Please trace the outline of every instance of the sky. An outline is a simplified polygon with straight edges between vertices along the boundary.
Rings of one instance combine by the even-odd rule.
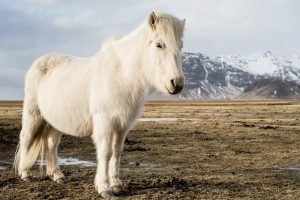
[[[152,10],[164,11],[186,20],[183,52],[199,52],[211,56],[234,54],[247,54],[259,51],[269,50],[278,54],[294,52],[300,53],[300,0],[152,0],[148,1],[140,0],[8,0],[0,0],[0,99],[23,99],[24,76],[33,61],[39,56],[52,52],[57,52],[79,56],[91,56],[101,49],[101,42],[110,35],[115,34],[121,35],[130,32],[140,25]]]

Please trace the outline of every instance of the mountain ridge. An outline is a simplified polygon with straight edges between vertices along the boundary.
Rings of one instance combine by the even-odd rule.
[[[244,90],[257,82],[264,80],[270,80],[294,81],[296,85],[300,83],[300,54],[292,53],[294,54],[280,55],[276,55],[269,51],[265,51],[267,52],[251,54],[249,56],[241,55],[232,55],[212,57],[199,53],[191,53],[189,52],[183,53],[183,69],[186,79],[186,83],[183,91],[180,95],[176,96],[181,99],[231,99],[240,97]],[[262,71],[260,72],[257,70],[261,67]]]

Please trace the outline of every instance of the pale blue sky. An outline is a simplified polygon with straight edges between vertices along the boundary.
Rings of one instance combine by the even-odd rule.
[[[99,50],[103,39],[112,34],[125,34],[141,24],[150,11],[155,10],[165,11],[182,18],[186,18],[186,27],[184,43],[184,51],[199,52],[212,56],[220,54],[247,54],[252,52],[269,50],[279,53],[300,52],[300,1],[296,0],[175,0],[154,0],[148,1],[136,0],[19,0],[0,0],[0,99],[23,99],[23,91],[24,74],[34,59],[43,54],[55,51],[80,56],[90,56]]]

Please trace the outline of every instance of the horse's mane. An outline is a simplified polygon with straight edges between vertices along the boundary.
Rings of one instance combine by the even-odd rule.
[[[105,39],[104,40],[102,43],[102,48],[105,48],[114,42],[119,40],[124,36],[118,35],[112,35],[110,36],[109,36]]]
[[[175,49],[178,47],[178,42],[181,42],[181,39],[183,35],[184,27],[184,21],[182,21],[175,17],[169,14],[161,12],[155,12],[155,14],[157,18],[157,24],[161,29],[164,33],[170,44],[169,45]],[[106,48],[107,47],[113,43],[123,38],[125,36],[119,35],[111,35],[106,38],[102,43],[102,48]],[[149,21],[145,22],[148,23],[148,22]]]

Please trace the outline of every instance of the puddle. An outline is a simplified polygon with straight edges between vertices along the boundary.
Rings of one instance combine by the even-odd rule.
[[[296,167],[292,167],[278,168],[281,170],[288,170],[293,171],[297,173],[297,175],[300,175],[300,166],[294,166]]]
[[[59,159],[59,165],[78,165],[84,167],[90,167],[98,165],[94,162],[90,161],[80,160],[76,158],[69,157],[67,158],[60,158],[59,156],[58,161]],[[40,165],[41,161],[39,160],[37,160],[37,164]],[[45,165],[45,163],[43,160],[42,165]]]
[[[170,121],[185,120],[182,118],[141,118],[139,119],[138,120],[138,121],[147,122],[151,122],[166,121]]]

